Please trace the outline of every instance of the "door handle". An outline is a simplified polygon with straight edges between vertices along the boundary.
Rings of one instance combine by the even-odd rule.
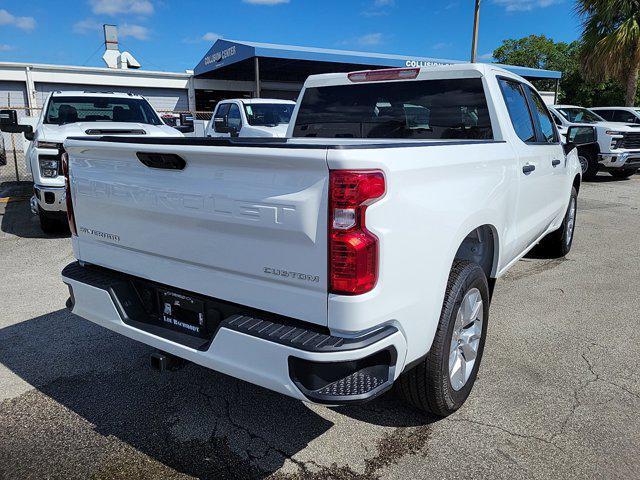
[[[556,159],[555,158],[552,162],[552,166],[554,167],[558,167],[556,166],[560,165],[561,161],[562,160]]]
[[[528,175],[536,169],[535,165],[527,164],[522,167],[522,170],[525,175]]]

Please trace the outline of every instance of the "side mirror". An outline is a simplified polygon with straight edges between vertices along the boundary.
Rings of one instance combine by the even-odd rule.
[[[229,127],[227,125],[226,118],[224,117],[216,117],[218,118],[214,118],[214,130],[219,133],[229,133],[230,131]]]
[[[568,128],[566,136],[566,144],[573,144],[575,148],[575,146],[596,143],[597,140],[596,135],[595,128],[590,126],[572,126]]]
[[[35,136],[32,125],[22,125],[18,123],[17,114],[17,110],[0,110],[0,130],[9,133],[23,133],[27,140],[32,141]]]
[[[4,131],[4,127],[17,127],[18,125],[17,114],[17,110],[0,110],[0,129]]]

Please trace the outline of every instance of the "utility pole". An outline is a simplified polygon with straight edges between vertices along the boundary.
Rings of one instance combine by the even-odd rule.
[[[477,46],[478,36],[479,22],[480,4],[481,0],[475,0],[475,7],[474,20],[472,41],[471,62],[474,63],[476,62],[477,54]]]

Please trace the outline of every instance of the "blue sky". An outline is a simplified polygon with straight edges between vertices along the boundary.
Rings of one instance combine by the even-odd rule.
[[[275,43],[402,54],[466,60],[469,55],[474,0],[137,0],[80,0],[76,1],[30,0],[0,0],[0,61],[11,61],[102,66],[102,23],[119,24],[121,46],[135,55],[145,69],[179,71],[193,68],[217,37]],[[545,34],[556,40],[571,41],[579,36],[579,22],[572,12],[573,0],[482,0],[479,55],[486,60],[502,40],[533,34]]]

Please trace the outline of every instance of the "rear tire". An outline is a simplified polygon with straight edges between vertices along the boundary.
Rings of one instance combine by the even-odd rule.
[[[622,169],[609,170],[609,173],[614,177],[618,179],[626,179],[632,176],[638,172],[638,168],[620,168]]]
[[[569,204],[562,223],[559,229],[550,233],[542,239],[538,245],[533,249],[532,254],[537,258],[560,258],[566,256],[571,249],[574,235],[576,216],[577,218],[577,191],[573,186],[571,193]]]
[[[416,408],[438,416],[447,416],[460,408],[468,397],[475,382],[483,353],[486,336],[490,297],[487,279],[481,267],[471,262],[455,260],[450,273],[439,323],[431,348],[423,360],[400,377],[396,387],[402,397]],[[466,330],[468,339],[473,338],[476,345],[475,353],[464,355],[465,349],[461,342]],[[465,318],[473,318],[473,313],[467,316],[464,312],[474,310],[466,303],[469,298],[473,302],[480,318],[470,322],[468,328],[464,329]],[[462,377],[455,375],[461,370],[456,370],[458,352],[460,352],[460,362],[466,362]],[[481,305],[472,299],[481,299]]]

